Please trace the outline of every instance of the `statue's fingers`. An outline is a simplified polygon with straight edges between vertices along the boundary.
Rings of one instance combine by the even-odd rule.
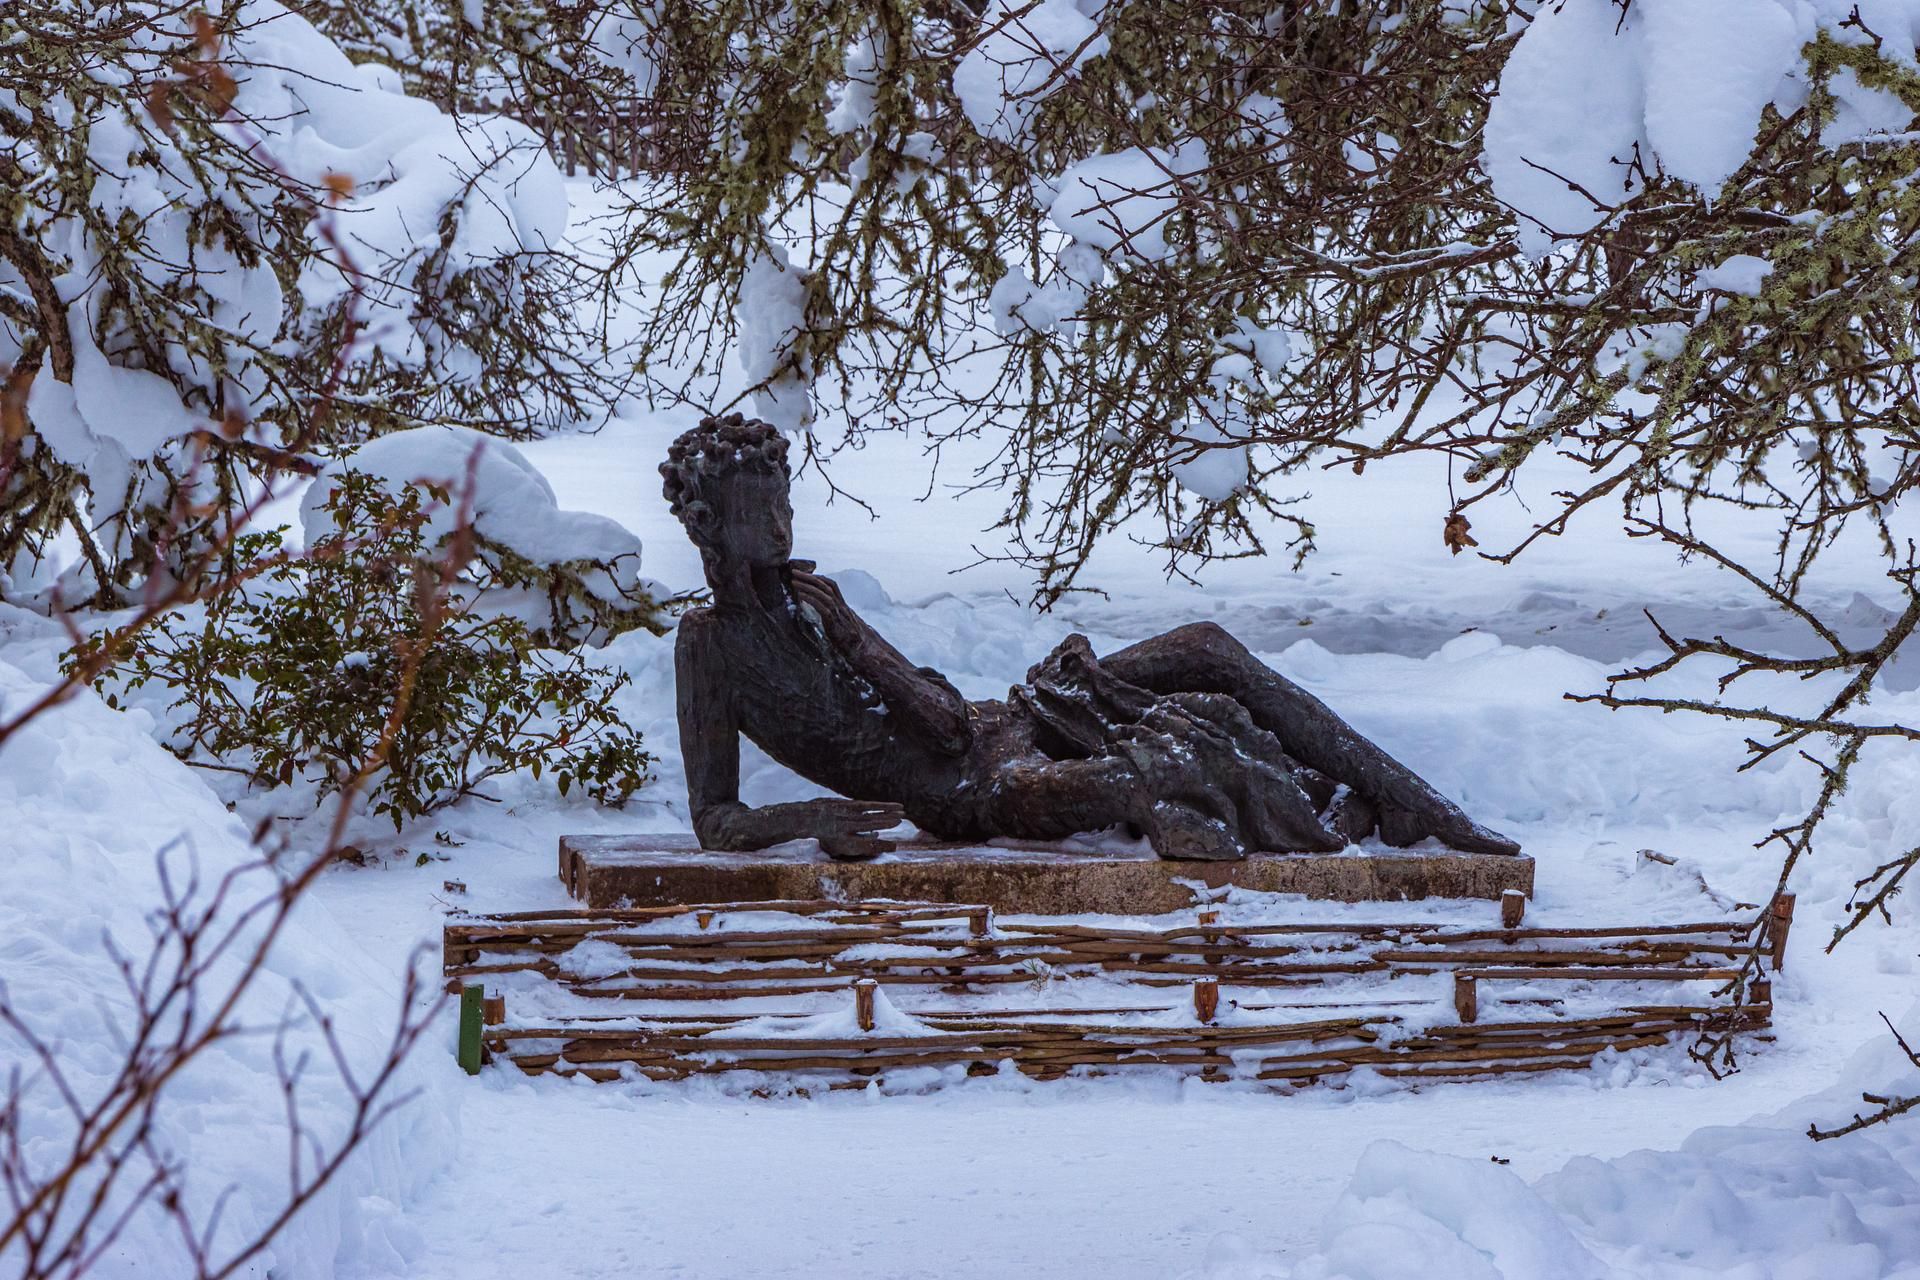
[[[829,578],[813,573],[795,573],[792,580],[797,591],[827,605],[838,607],[844,606],[844,599],[835,583]]]
[[[1379,802],[1379,827],[1382,839],[1391,845],[1403,847],[1431,837],[1456,850],[1512,856],[1520,852],[1519,843],[1481,826],[1445,797],[1422,784],[1414,793]]]
[[[891,802],[842,801],[837,803],[834,815],[844,830],[851,832],[868,832],[886,829],[904,820],[904,810],[901,805]]]
[[[1389,845],[1396,847],[1405,847],[1424,839],[1429,833],[1428,825],[1420,820],[1420,816],[1408,809],[1392,804],[1382,805],[1379,814],[1379,830],[1382,840]]]
[[[1357,793],[1343,787],[1339,789],[1326,811],[1323,821],[1333,831],[1353,843],[1373,834],[1378,829],[1378,812],[1372,803]]]

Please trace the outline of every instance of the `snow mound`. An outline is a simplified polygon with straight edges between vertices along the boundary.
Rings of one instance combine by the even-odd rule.
[[[1494,1163],[1416,1151],[1394,1141],[1376,1141],[1363,1153],[1348,1187],[1322,1225],[1319,1251],[1290,1265],[1261,1258],[1233,1241],[1217,1242],[1193,1278],[1200,1280],[1555,1280],[1912,1280],[1920,1275],[1920,1126],[1896,1122],[1818,1144],[1806,1135],[1810,1122],[1829,1128],[1860,1109],[1859,1093],[1909,1095],[1920,1091],[1920,1075],[1887,1041],[1860,1050],[1835,1086],[1762,1120],[1698,1130],[1673,1151],[1640,1150],[1610,1161],[1579,1157],[1531,1185]],[[1904,1019],[1911,1037],[1920,1017],[1917,1004]]]
[[[1296,1280],[1440,1280],[1498,1280],[1503,1277],[1556,1277],[1560,1280],[1604,1280],[1608,1272],[1574,1237],[1555,1212],[1514,1175],[1490,1162],[1418,1152],[1389,1139],[1367,1147],[1345,1192],[1322,1227],[1323,1256],[1295,1271]]]
[[[133,1007],[105,938],[141,966],[151,949],[151,916],[162,902],[161,863],[176,887],[197,883],[196,906],[205,911],[222,876],[238,874],[220,920],[274,892],[278,881],[257,863],[245,830],[190,770],[150,740],[142,713],[118,714],[85,691],[34,720],[0,747],[0,820],[7,828],[6,890],[0,897],[0,981],[13,1011],[55,1048],[67,1082],[84,1104],[101,1096],[121,1065]],[[229,1190],[213,1251],[223,1259],[279,1212],[287,1182],[284,1112],[271,1031],[257,1031],[218,1042],[166,1085],[156,1117],[155,1148],[182,1163],[188,1214],[205,1225],[218,1198]],[[451,1110],[422,1101],[413,1102],[379,1128],[246,1274],[320,1280],[341,1264],[402,1259],[411,1237],[393,1224],[394,1205],[408,1201],[451,1159],[455,1137]],[[326,910],[309,901],[297,909],[234,1015],[241,1026],[269,1029],[299,1008],[298,985],[334,1020],[345,1055],[363,1075],[383,1054],[397,1013],[397,975],[370,969]],[[72,1121],[17,1032],[0,1028],[0,1079],[17,1067],[23,1074],[24,1143],[29,1165],[43,1173],[72,1139]],[[169,1216],[150,1203],[136,1210],[116,1244],[89,1273],[95,1280],[192,1274],[193,1269]],[[306,1026],[289,1037],[288,1055],[311,1054],[300,1095],[303,1118],[330,1148],[349,1122],[351,1105],[317,1032]],[[0,660],[0,718],[17,713],[47,686]],[[201,999],[226,990],[238,972],[244,949],[213,959]],[[407,1064],[398,1088],[409,1093],[451,1064],[428,1054]],[[107,1203],[115,1212],[150,1166],[137,1154]],[[90,1194],[97,1182],[84,1177],[78,1189]],[[0,1253],[0,1272],[17,1259]]]

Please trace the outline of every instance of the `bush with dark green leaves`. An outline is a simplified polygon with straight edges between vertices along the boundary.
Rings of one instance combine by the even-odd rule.
[[[311,785],[318,803],[358,778],[362,804],[400,825],[481,790],[488,780],[521,770],[550,778],[562,796],[577,788],[600,803],[620,805],[646,780],[650,758],[613,709],[612,698],[629,678],[568,653],[538,648],[523,623],[475,608],[488,584],[486,562],[472,557],[457,566],[425,544],[429,515],[449,500],[445,491],[409,487],[391,494],[373,477],[351,472],[340,478],[326,507],[336,532],[302,552],[288,552],[278,531],[247,535],[235,544],[241,572],[197,614],[173,613],[129,643],[102,632],[68,655],[76,663],[104,644],[125,647],[100,684],[110,705],[151,684],[171,693],[169,747],[191,764],[243,774],[254,788]]]

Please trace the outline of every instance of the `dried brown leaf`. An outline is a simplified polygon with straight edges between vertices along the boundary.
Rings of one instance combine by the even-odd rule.
[[[9,371],[0,387],[0,443],[11,445],[23,439],[29,430],[26,408],[28,396],[36,371],[31,367],[21,367]]]
[[[224,113],[230,108],[237,94],[237,85],[232,76],[218,63],[206,63],[201,69],[200,78],[208,98],[217,111]]]
[[[1448,516],[1443,527],[1443,542],[1455,556],[1464,549],[1479,546],[1478,542],[1469,532],[1471,525],[1467,518],[1461,513],[1456,511]]]
[[[158,126],[165,132],[172,133],[177,125],[171,103],[174,86],[171,80],[161,79],[153,82],[148,88],[145,99],[147,110]]]
[[[204,10],[196,10],[191,16],[195,42],[204,58],[210,59],[217,55],[220,42],[219,33],[213,21]]]

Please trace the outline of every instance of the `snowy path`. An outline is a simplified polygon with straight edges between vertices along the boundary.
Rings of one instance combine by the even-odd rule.
[[[413,1215],[437,1225],[409,1274],[431,1280],[484,1275],[558,1277],[835,1277],[841,1280],[1046,1276],[1168,1280],[1200,1265],[1209,1241],[1230,1232],[1263,1253],[1291,1255],[1307,1247],[1366,1146],[1385,1137],[1481,1159],[1499,1156],[1528,1179],[1558,1168],[1572,1152],[1611,1157],[1641,1146],[1671,1146],[1700,1125],[1737,1122],[1805,1091],[1798,1074],[1752,1085],[1597,1090],[1582,1078],[1530,1087],[1468,1086],[1372,1098],[1310,1093],[1289,1097],[1233,1095],[1207,1087],[1077,1086],[1008,1094],[971,1086],[929,1098],[837,1098],[821,1103],[622,1096],[619,1090],[489,1078],[463,1098],[461,1168],[437,1181]]]

